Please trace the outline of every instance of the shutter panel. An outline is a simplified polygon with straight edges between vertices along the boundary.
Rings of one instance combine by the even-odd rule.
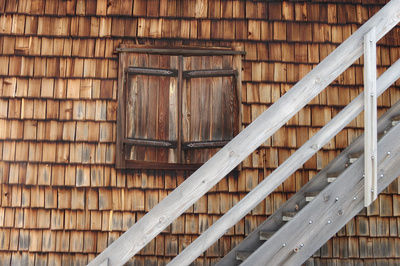
[[[184,157],[187,163],[201,163],[206,161],[221,147],[234,136],[237,116],[237,101],[235,84],[235,78],[233,68],[232,56],[201,56],[184,59],[190,61],[184,64],[186,74],[183,89],[183,139]]]
[[[177,90],[176,57],[163,55],[132,54],[127,74],[126,95],[126,140],[128,150],[126,159],[131,160],[147,162],[176,163],[177,119]],[[169,143],[176,143],[172,148],[164,148]],[[162,70],[175,70],[173,75],[170,72]]]

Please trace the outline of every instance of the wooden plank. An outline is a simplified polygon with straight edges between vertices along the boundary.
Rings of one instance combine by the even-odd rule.
[[[107,258],[113,263],[122,264],[127,261],[152,239],[188,208],[207,191],[211,188],[245,158],[259,146],[309,101],[313,98],[359,57],[362,53],[362,39],[365,33],[375,26],[377,27],[377,41],[400,20],[397,16],[400,0],[392,0],[373,17],[298,83],[255,121],[238,135],[206,163],[201,167],[118,239],[112,243],[109,247],[88,264],[93,265],[99,264]]]
[[[138,48],[117,48],[116,51],[119,52],[132,52],[160,54],[171,55],[197,56],[220,55],[226,55],[245,54],[245,52],[243,51],[236,51],[229,49],[190,49],[170,48],[166,49],[152,48],[142,48],[136,47]]]
[[[376,70],[376,53],[375,28],[372,28],[364,37],[364,106],[365,110],[364,117],[364,126],[365,130],[364,139],[364,150],[365,154],[364,159],[365,187],[364,185],[365,193],[364,203],[365,207],[369,206],[377,197],[377,121],[377,106],[376,79],[377,75]]]
[[[116,168],[125,168],[125,151],[124,146],[122,142],[126,135],[126,110],[126,99],[129,94],[128,94],[124,88],[128,88],[130,92],[130,88],[125,81],[128,77],[126,77],[124,71],[119,71],[118,76],[118,94],[117,98],[118,100],[117,111],[118,109],[117,116],[117,128],[116,145],[116,149],[121,152],[116,153]],[[123,53],[119,58],[119,69],[123,69],[128,59],[126,53]]]
[[[157,120],[158,118],[157,125],[157,139],[166,140],[170,139],[168,135],[169,131],[169,86],[171,82],[172,78],[162,77],[159,80],[158,92],[159,97],[158,98],[158,109]],[[168,162],[168,149],[157,149],[157,161]],[[170,57],[166,56],[159,56],[159,66],[162,68],[170,68]]]

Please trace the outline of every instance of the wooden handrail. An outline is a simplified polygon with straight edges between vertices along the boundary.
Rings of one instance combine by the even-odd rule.
[[[327,143],[345,127],[349,123],[363,111],[364,107],[364,93],[361,93],[329,122],[304,144],[283,163],[253,189],[241,200],[226,213],[215,222],[168,264],[169,266],[176,265],[188,265],[210,247],[216,241],[230,228],[246,215],[271,193],[291,175],[297,170],[322,147]],[[381,75],[377,82],[377,96],[381,95],[384,91],[400,77],[400,58],[387,70]]]
[[[233,139],[172,192],[93,260],[88,265],[98,265],[108,259],[108,265],[121,265],[126,262],[140,250],[218,182],[258,147],[263,143],[302,108],[343,72],[356,60],[362,55],[362,50],[363,37],[372,27],[376,26],[376,41],[381,38],[398,23],[400,16],[400,0],[393,0],[387,4],[342,44],[327,57],[275,103]]]

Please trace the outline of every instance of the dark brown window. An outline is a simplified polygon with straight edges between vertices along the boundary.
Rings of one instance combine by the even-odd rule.
[[[117,168],[147,168],[164,169],[180,167],[185,168],[193,168],[206,161],[239,132],[240,112],[241,56],[242,52],[228,49],[160,49],[137,47],[119,48],[119,72],[117,138]]]

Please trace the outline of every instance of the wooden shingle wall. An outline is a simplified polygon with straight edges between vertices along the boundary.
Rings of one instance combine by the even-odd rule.
[[[33,0],[0,0],[0,236],[0,265],[16,264],[33,265],[85,264],[169,193],[191,173],[181,171],[115,171],[115,158],[117,63],[118,54],[113,53],[122,41],[160,46],[198,45],[203,46],[222,46],[241,45],[247,53],[243,60],[242,120],[244,126],[251,122],[380,8],[387,1],[365,0],[288,1],[198,0],[194,1],[164,0],[141,1],[103,0]],[[363,89],[361,60],[348,70],[260,148],[244,161],[242,170],[227,177],[145,248],[135,259],[138,265],[163,264],[187,245],[291,154]],[[399,265],[400,259],[400,183],[397,179],[373,205],[350,222],[315,255],[315,263]],[[225,254],[321,169],[362,132],[363,120],[360,116],[298,171],[205,253],[197,262],[209,264]],[[400,53],[400,28],[396,28],[379,43],[377,54],[380,73],[397,59]],[[379,98],[379,113],[383,112],[400,98],[400,88],[396,86]]]

